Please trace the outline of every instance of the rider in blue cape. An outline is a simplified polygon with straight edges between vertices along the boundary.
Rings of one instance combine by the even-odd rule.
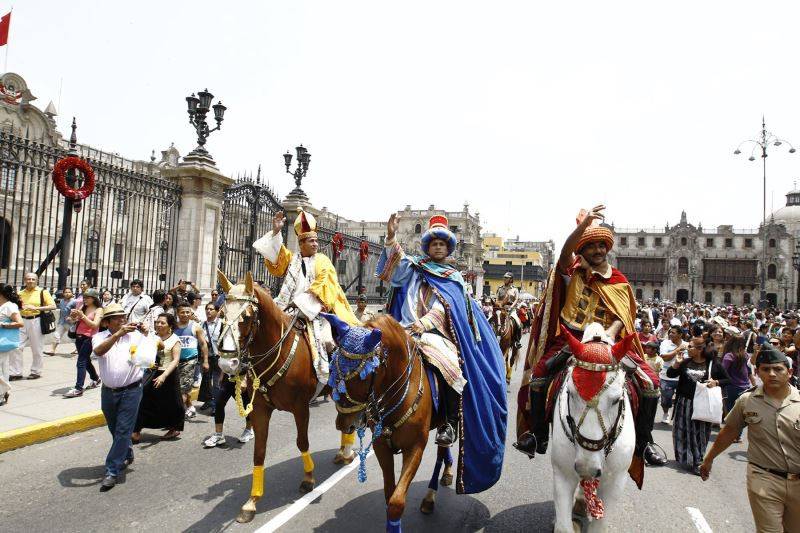
[[[458,436],[460,450],[456,485],[458,493],[476,493],[488,489],[499,479],[503,461],[507,419],[505,364],[495,336],[478,303],[468,296],[465,282],[460,272],[445,261],[455,248],[457,238],[449,229],[446,216],[433,216],[421,240],[422,256],[407,256],[395,239],[400,217],[394,213],[388,221],[386,245],[377,266],[377,276],[391,285],[387,311],[418,338],[426,362],[434,367],[443,379],[442,396],[446,423],[437,428],[436,443],[440,446],[451,446]]]

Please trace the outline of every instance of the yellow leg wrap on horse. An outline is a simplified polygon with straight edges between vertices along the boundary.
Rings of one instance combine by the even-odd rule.
[[[260,466],[254,466],[253,469],[252,484],[251,493],[251,497],[257,497],[259,498],[263,496],[264,476],[264,465]]]
[[[306,451],[307,452],[301,452],[301,457],[303,462],[304,472],[307,473],[313,472],[314,468],[314,463],[310,453]]]
[[[355,432],[350,434],[342,433],[341,438],[341,446],[343,447],[348,445],[352,446],[354,444],[355,438]]]

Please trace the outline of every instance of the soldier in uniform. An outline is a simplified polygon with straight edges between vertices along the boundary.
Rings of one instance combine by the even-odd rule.
[[[357,301],[356,309],[354,313],[357,319],[363,323],[374,318],[374,314],[367,309],[367,299],[366,295],[362,294],[358,296]]]
[[[701,466],[700,471],[703,480],[707,480],[712,470],[713,460],[733,443],[744,427],[748,427],[748,442],[747,491],[756,528],[758,532],[789,532],[800,531],[800,392],[789,384],[789,363],[785,355],[766,343],[756,359],[757,372],[764,385],[751,388],[740,396],[725,420],[725,424]]]
[[[505,309],[508,315],[512,319],[513,329],[513,340],[515,349],[521,349],[522,324],[518,316],[516,311],[519,300],[519,290],[513,285],[514,279],[512,272],[506,272],[504,275],[504,283],[498,290],[496,299],[498,306]],[[503,324],[498,324],[501,329]]]

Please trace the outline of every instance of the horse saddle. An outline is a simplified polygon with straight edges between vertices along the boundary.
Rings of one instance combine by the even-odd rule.
[[[380,343],[382,338],[382,331],[378,328],[370,328],[358,326],[351,326],[333,314],[321,312],[320,315],[330,323],[334,342],[342,349],[347,352],[352,354],[363,355],[373,352]]]

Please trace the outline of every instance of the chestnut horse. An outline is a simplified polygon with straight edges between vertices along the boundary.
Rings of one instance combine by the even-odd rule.
[[[513,369],[517,361],[519,350],[514,347],[513,337],[514,329],[516,326],[514,320],[509,316],[509,312],[505,309],[499,309],[498,329],[499,345],[505,361],[506,369],[506,382],[510,385]]]
[[[429,438],[429,431],[443,423],[442,409],[434,413],[433,391],[438,390],[438,384],[433,389],[423,361],[423,356],[416,342],[394,318],[384,315],[367,322],[366,327],[381,329],[382,339],[376,354],[377,359],[368,372],[363,372],[364,364],[358,364],[366,358],[340,351],[332,357],[331,365],[356,367],[343,375],[344,389],[336,403],[337,410],[336,429],[350,434],[357,430],[361,433],[366,426],[372,429],[374,450],[382,471],[387,512],[387,531],[398,532],[405,507],[407,490],[417,471]],[[443,462],[445,467],[441,482],[444,486],[451,484],[453,479],[451,471],[452,459],[449,448],[439,447],[436,466],[426,495],[419,510],[427,514],[433,512],[439,472]],[[402,452],[402,466],[399,478],[396,482],[393,455]],[[334,360],[335,356],[347,358],[348,362]]]
[[[280,310],[266,290],[254,285],[250,271],[246,275],[244,284],[232,285],[222,272],[218,270],[218,279],[225,296],[223,322],[218,342],[221,369],[231,376],[246,375],[252,391],[252,422],[255,436],[252,484],[250,497],[241,509],[237,521],[241,523],[250,522],[255,516],[257,502],[263,495],[263,474],[270,419],[275,409],[292,413],[297,429],[296,444],[300,452],[304,469],[304,476],[299,488],[300,492],[307,493],[315,488],[314,463],[309,452],[308,428],[309,420],[309,404],[317,393],[318,381],[312,362],[312,353],[305,330],[296,319]],[[356,455],[348,452],[354,438],[343,435],[342,447],[334,460],[337,464],[349,464]],[[242,407],[237,389],[237,403]]]

